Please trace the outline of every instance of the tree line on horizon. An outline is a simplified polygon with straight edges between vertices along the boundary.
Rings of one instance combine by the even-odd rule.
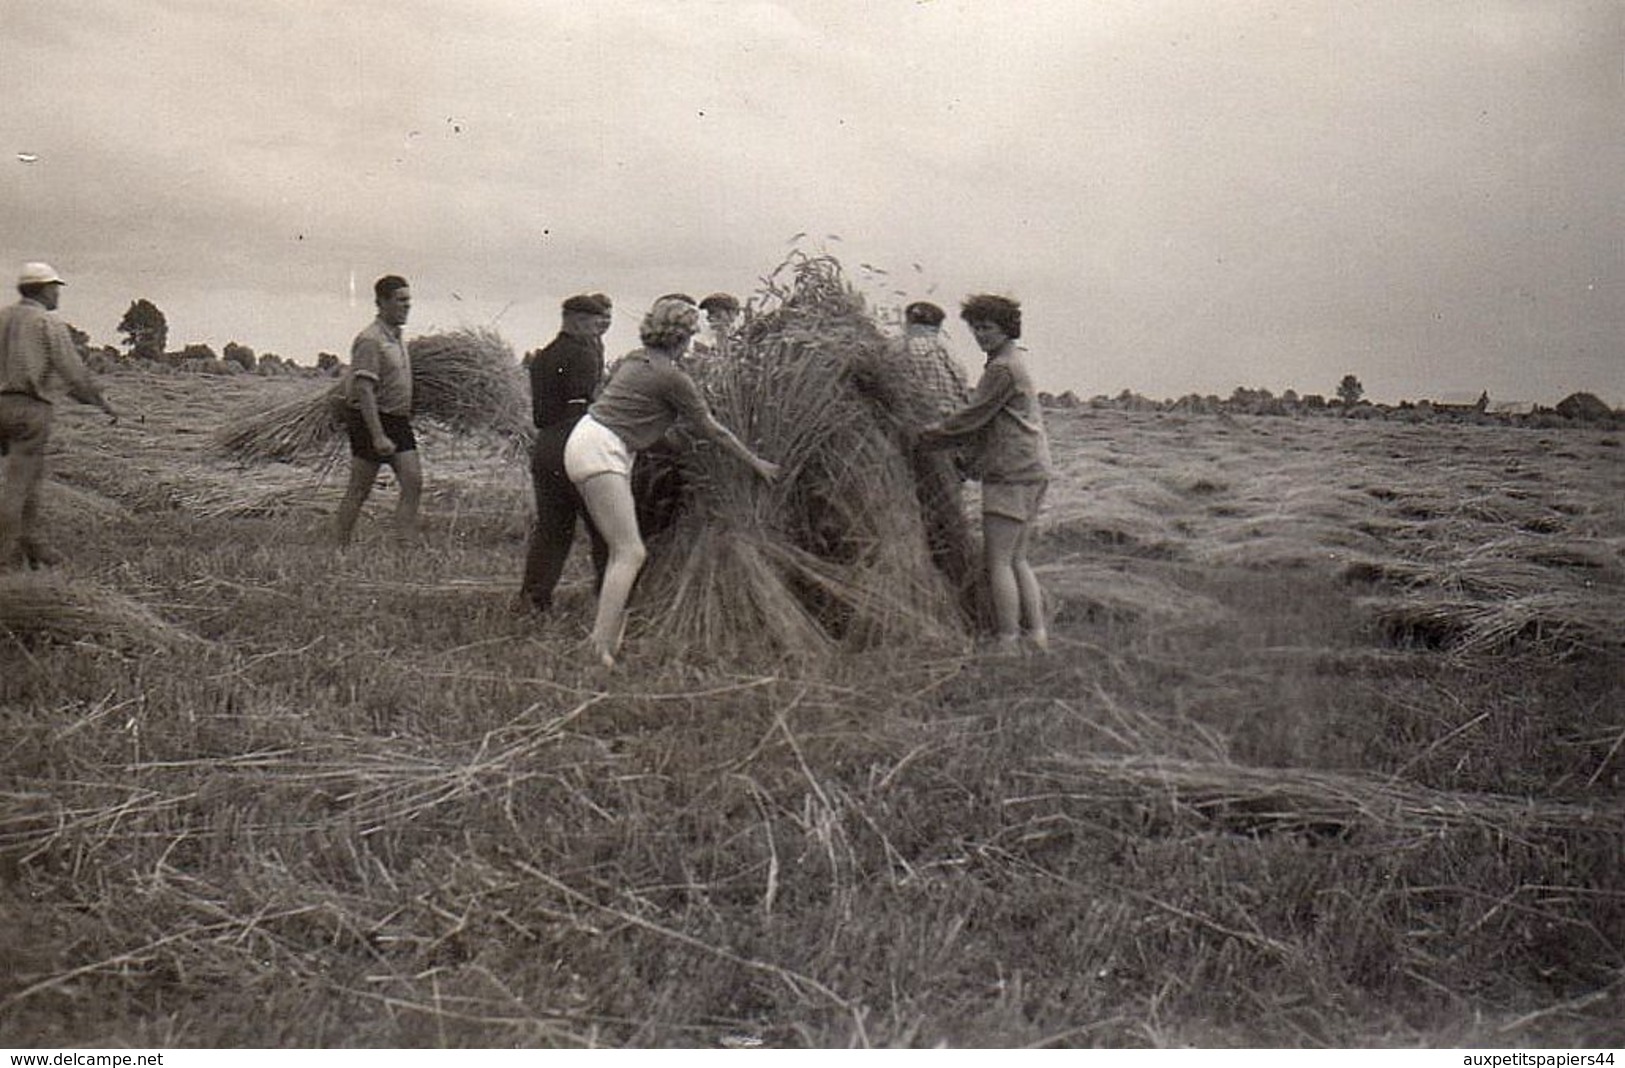
[[[145,297],[131,301],[116,329],[121,336],[123,349],[111,345],[93,346],[88,333],[69,323],[68,329],[82,357],[95,369],[104,370],[122,363],[138,363],[158,368],[220,374],[258,373],[263,375],[305,373],[335,373],[341,362],[335,354],[321,353],[315,366],[305,365],[271,352],[257,354],[253,348],[232,340],[218,353],[207,343],[190,343],[177,350],[168,349],[169,323],[163,311]]]
[[[1200,414],[1284,416],[1312,414],[1333,414],[1361,418],[1451,419],[1456,421],[1527,423],[1552,426],[1576,423],[1625,426],[1625,409],[1613,409],[1591,392],[1572,392],[1551,409],[1534,404],[1510,409],[1493,407],[1485,390],[1471,406],[1427,400],[1401,401],[1396,405],[1375,404],[1365,399],[1365,386],[1355,374],[1347,373],[1339,380],[1331,396],[1286,389],[1278,395],[1266,388],[1237,386],[1228,397],[1190,393],[1176,399],[1154,400],[1126,388],[1114,397],[1097,395],[1084,402],[1071,390],[1056,394],[1041,391],[1040,398],[1047,406]],[[145,297],[133,300],[118,324],[125,352],[109,345],[93,348],[87,333],[69,324],[70,333],[86,360],[101,369],[126,361],[141,361],[174,369],[229,374],[256,372],[261,374],[294,373],[336,375],[344,364],[338,355],[328,352],[319,353],[314,368],[271,353],[257,354],[251,347],[231,340],[218,355],[209,344],[192,343],[177,351],[167,350],[168,322],[164,312]]]
[[[1446,403],[1429,399],[1403,400],[1393,405],[1374,403],[1365,399],[1363,383],[1353,374],[1344,375],[1332,396],[1301,394],[1290,388],[1277,395],[1265,388],[1236,387],[1230,396],[1188,394],[1176,399],[1155,400],[1125,388],[1114,397],[1099,394],[1085,401],[1070,390],[1060,394],[1040,393],[1040,401],[1051,407],[1220,415],[1292,416],[1303,415],[1337,415],[1351,418],[1465,422],[1556,427],[1578,424],[1625,428],[1625,409],[1613,409],[1594,394],[1582,391],[1571,393],[1553,407],[1534,405],[1494,406],[1485,390],[1473,404]]]

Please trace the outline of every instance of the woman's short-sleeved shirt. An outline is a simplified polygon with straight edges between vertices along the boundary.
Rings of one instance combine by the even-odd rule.
[[[617,434],[632,452],[642,451],[655,444],[680,420],[696,426],[708,417],[709,410],[702,393],[690,376],[668,358],[651,356],[646,350],[637,350],[623,358],[589,410],[594,419]]]

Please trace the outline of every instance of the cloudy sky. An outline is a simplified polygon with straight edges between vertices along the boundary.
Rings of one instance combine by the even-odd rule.
[[[564,295],[604,289],[618,302],[612,349],[633,347],[637,314],[664,291],[750,293],[792,247],[832,252],[878,304],[929,297],[951,309],[969,291],[1018,296],[1041,389],[1160,397],[1258,387],[1328,393],[1352,371],[1375,400],[1473,395],[1551,403],[1579,389],[1625,405],[1625,3],[1608,0],[581,0],[84,0],[6,4],[0,68],[0,262],[48,259],[70,279],[61,311],[99,343],[115,343],[124,308],[144,296],[167,313],[171,346],[236,341],[311,363],[320,350],[342,353],[371,315],[370,281],[396,270],[414,283],[413,331],[494,325],[522,352],[551,338]],[[969,366],[979,361],[958,324],[955,338]]]

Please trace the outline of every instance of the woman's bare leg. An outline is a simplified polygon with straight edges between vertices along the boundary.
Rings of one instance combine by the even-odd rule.
[[[1009,517],[984,512],[983,519],[984,543],[984,559],[995,620],[996,637],[1002,646],[1020,641],[1021,592],[1015,567],[1016,550],[1025,524]]]
[[[636,520],[636,509],[628,478],[613,472],[589,477],[579,488],[593,522],[608,544],[609,551],[590,641],[594,652],[606,666],[613,666],[624,628],[626,606],[633,586],[646,558],[646,552]]]
[[[1048,649],[1047,623],[1045,616],[1042,594],[1036,575],[1028,561],[1027,553],[1032,527],[1031,523],[1023,523],[1015,545],[1012,565],[1019,593],[1021,614],[1029,635],[1035,646],[1041,649]]]

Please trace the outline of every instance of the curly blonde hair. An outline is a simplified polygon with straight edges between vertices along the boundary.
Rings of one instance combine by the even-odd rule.
[[[640,325],[640,340],[645,347],[667,350],[677,350],[699,330],[699,311],[692,301],[677,297],[663,297],[655,302],[643,319]]]

